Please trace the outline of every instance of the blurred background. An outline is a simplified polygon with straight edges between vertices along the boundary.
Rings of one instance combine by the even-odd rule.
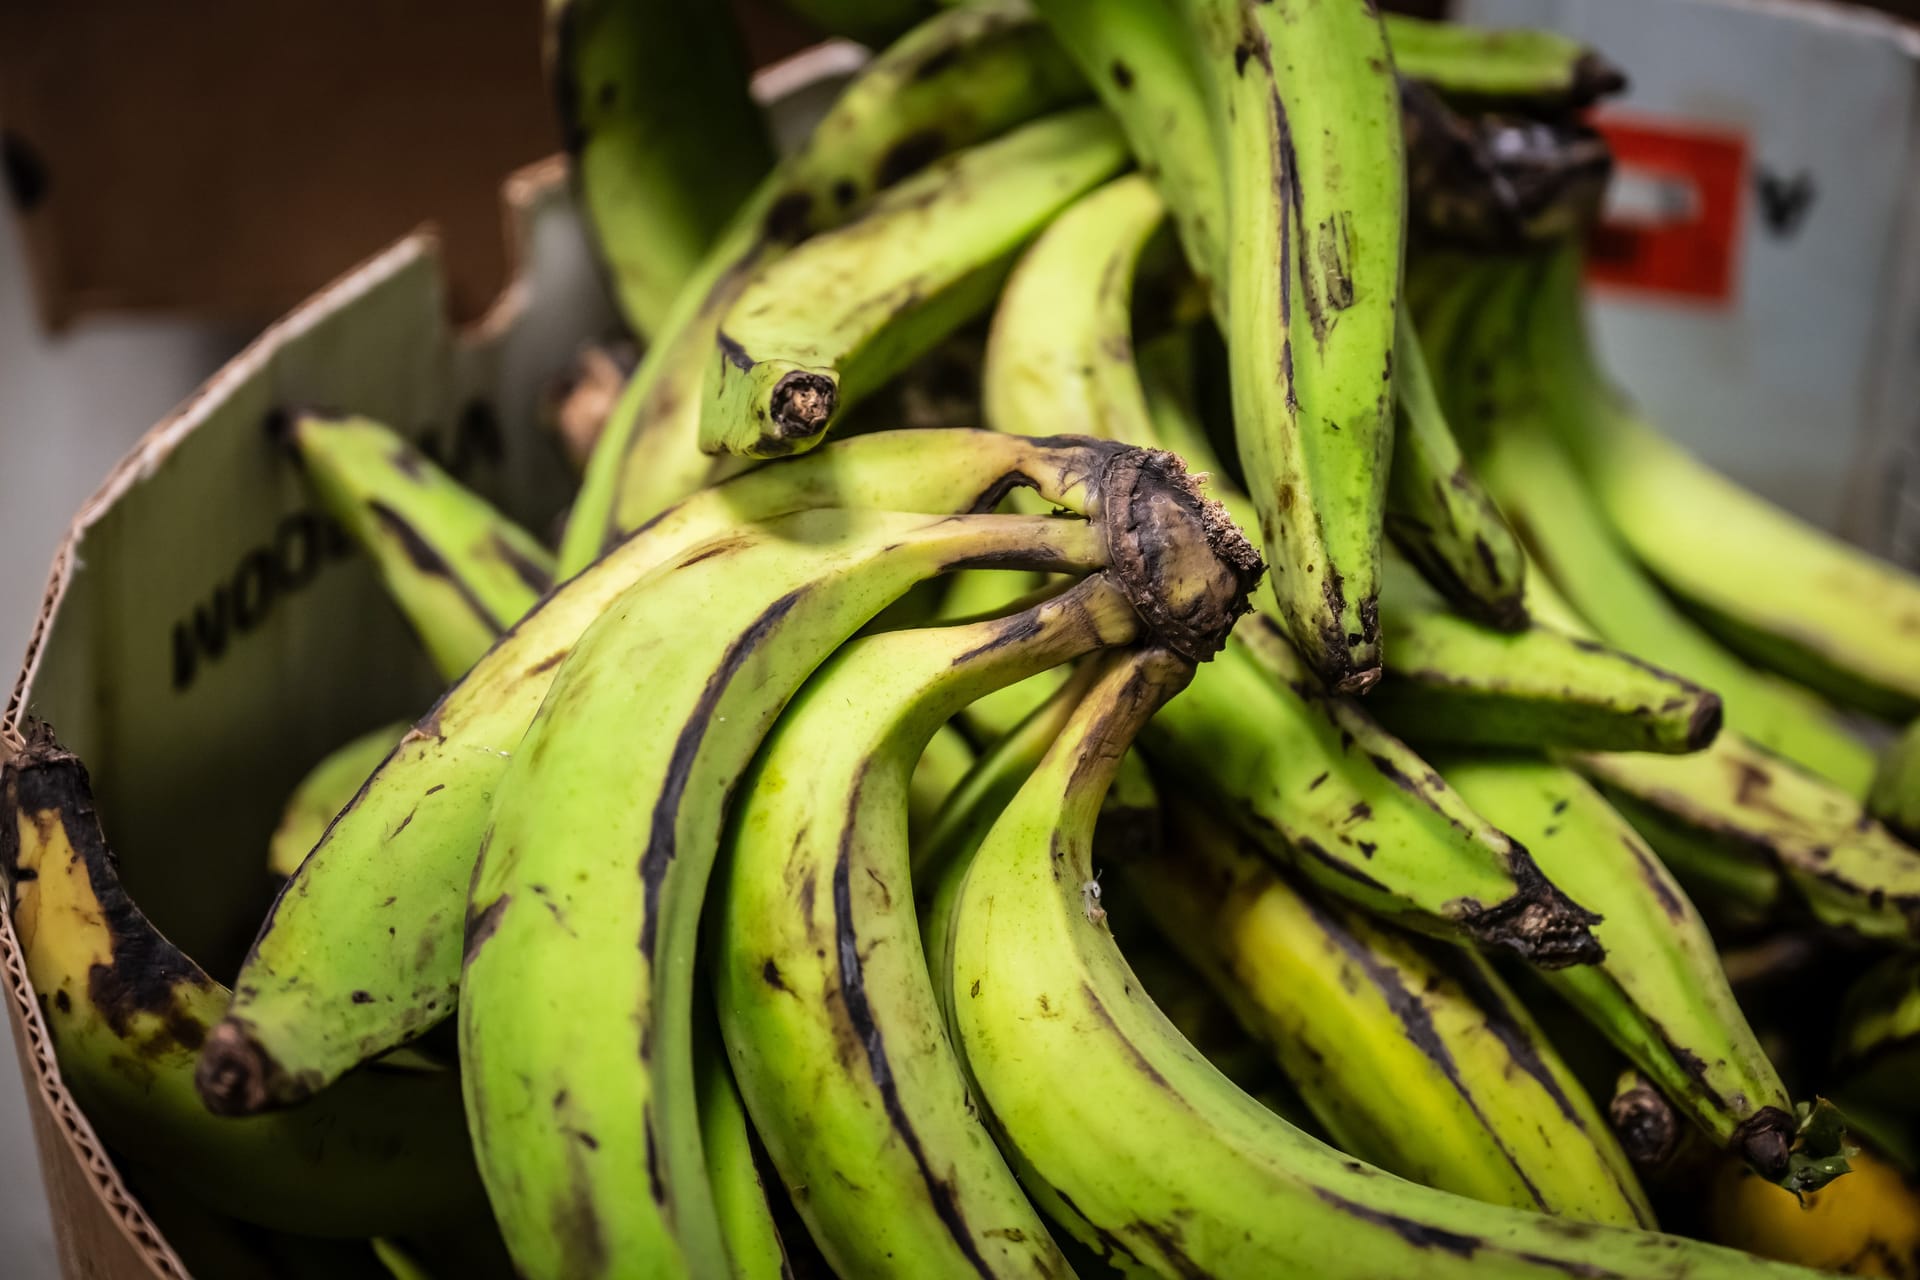
[[[41,599],[46,565],[67,521],[129,445],[279,313],[400,235],[431,221],[450,261],[452,311],[471,320],[498,294],[507,267],[496,192],[504,174],[557,149],[539,58],[540,0],[387,5],[371,0],[286,0],[273,6],[211,0],[168,6],[101,0],[84,6],[0,3],[0,166],[10,207],[0,238],[0,680],[9,684]],[[1804,515],[1914,564],[1920,561],[1914,354],[1920,340],[1920,34],[1855,7],[1798,0],[1457,0],[1458,16],[1484,24],[1554,26],[1587,40],[1626,68],[1634,86],[1601,123],[1622,154],[1604,262],[1600,344],[1658,423],[1743,481]],[[15,1057],[0,1054],[0,1276],[45,1280],[55,1275],[53,1247]],[[743,28],[759,64],[811,44],[819,35],[762,3],[740,2]],[[1920,0],[1887,0],[1873,9],[1920,19]],[[1437,17],[1446,5],[1415,1],[1389,6]]]

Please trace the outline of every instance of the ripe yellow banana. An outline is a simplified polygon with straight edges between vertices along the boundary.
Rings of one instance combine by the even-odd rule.
[[[246,1112],[297,1101],[355,1065],[431,1028],[452,1011],[460,961],[460,924],[492,794],[554,679],[554,672],[584,630],[632,585],[695,546],[729,535],[739,524],[832,505],[869,509],[894,505],[939,514],[990,508],[1011,488],[1032,487],[1043,501],[1071,511],[1089,512],[1119,447],[1098,441],[1039,441],[979,431],[899,431],[850,439],[788,464],[744,475],[675,506],[548,596],[426,714],[333,825],[279,897],[240,973],[234,1005],[202,1056],[201,1086],[216,1109]]]
[[[946,935],[951,961],[937,978],[948,983],[956,1036],[983,1111],[1035,1200],[1088,1247],[1130,1272],[1169,1276],[1364,1275],[1450,1277],[1714,1278],[1770,1274],[1749,1257],[1673,1237],[1565,1222],[1451,1195],[1394,1178],[1302,1135],[1233,1086],[1186,1043],[1145,997],[1087,898],[1093,828],[1114,769],[1140,725],[1181,684],[1191,667],[1150,650],[1109,666],[966,868]]]
[[[1400,1176],[1474,1198],[1586,1221],[1652,1227],[1653,1213],[1605,1123],[1553,1049],[1488,964],[1471,951],[1405,935],[1322,898],[1271,866],[1246,840],[1192,801],[1170,802],[1163,845],[1111,861],[1166,941],[1204,973],[1252,1036],[1269,1050],[1340,1149]]]
[[[1023,0],[983,0],[932,17],[881,53],[849,84],[807,141],[750,199],[686,285],[623,394],[592,456],[563,538],[558,561],[561,578],[579,572],[612,544],[711,478],[715,463],[698,449],[701,392],[720,319],[753,272],[808,235],[859,215],[879,189],[897,183],[947,152],[994,136],[1007,128],[1087,96],[1086,86]]]
[[[331,418],[307,412],[289,416],[286,433],[322,506],[373,559],[382,581],[446,679],[461,676],[552,584],[553,557],[534,538],[452,478],[391,429],[364,417]]]
[[[369,1236],[470,1222],[485,1209],[460,1119],[455,1078],[411,1056],[370,1067],[296,1108],[274,1115],[229,1121],[207,1113],[193,1089],[195,1053],[227,1008],[230,993],[157,931],[126,893],[104,835],[85,768],[41,727],[0,774],[0,861],[28,976],[40,1000],[63,1079],[105,1141],[122,1157],[164,1171],[168,1182],[221,1213],[271,1228],[308,1235]]]

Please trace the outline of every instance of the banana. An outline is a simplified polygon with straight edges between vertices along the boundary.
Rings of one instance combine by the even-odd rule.
[[[1341,692],[1364,692],[1380,677],[1377,614],[1384,497],[1393,432],[1390,392],[1404,228],[1404,168],[1398,95],[1381,22],[1370,0],[1282,0],[1257,6],[1233,0],[1183,0],[1198,49],[1227,191],[1227,334],[1237,441],[1288,630],[1315,672]]]
[[[1279,1072],[1270,1050],[1247,1035],[1226,1003],[1188,963],[1159,937],[1145,931],[1115,937],[1148,998],[1164,1013],[1176,1029],[1221,1073],[1296,1127],[1313,1127],[1316,1123]],[[1114,901],[1116,883],[1104,882],[1103,904],[1117,930],[1124,921],[1143,917],[1123,890],[1119,902]]]
[[[209,1115],[193,1092],[194,1054],[227,1007],[230,994],[162,936],[127,895],[102,830],[86,769],[41,726],[29,721],[29,740],[0,775],[0,860],[23,958],[67,1086],[106,1142],[128,1160],[164,1169],[166,1180],[221,1213],[276,1230],[312,1235],[367,1236],[470,1222],[484,1211],[451,1074],[419,1068],[412,1060],[370,1067],[298,1108],[270,1116],[228,1121]]]
[[[933,517],[818,510],[747,528],[694,551],[615,601],[574,646],[502,779],[472,880],[459,1004],[460,1049],[470,1125],[489,1197],[518,1267],[530,1277],[630,1274],[645,1265],[717,1275],[728,1266],[698,1137],[689,1042],[696,925],[728,795],[784,702],[814,666],[870,616],[918,580],[983,557],[1045,567],[1100,568],[1107,555],[1098,525],[1016,516]],[[698,614],[703,627],[690,635],[681,620]],[[568,1207],[556,1230],[555,1203]]]
[[[1100,646],[1131,642],[1139,626],[1123,590],[1097,574],[1048,602],[996,621],[877,635],[851,643],[815,674],[779,721],[749,776],[719,883],[713,945],[716,991],[725,1036],[754,1122],[818,1243],[838,1274],[919,1276],[965,1273],[1038,1276],[1064,1275],[1064,1262],[972,1111],[927,976],[912,900],[904,804],[911,765],[931,730],[973,697]]]
[[[1109,567],[1146,625],[1197,660],[1230,624],[1258,563],[1250,548],[1203,506],[1173,458],[1135,450],[1119,453],[1101,478],[1096,520],[986,515],[939,518],[892,513],[812,512],[737,533],[686,555],[674,570],[641,582],[609,608],[574,647],[502,780],[471,890],[459,1009],[463,1082],[482,1175],[515,1261],[529,1276],[625,1273],[650,1266],[710,1275],[726,1266],[688,1099],[690,1064],[686,1046],[698,920],[729,796],[780,708],[808,673],[865,620],[917,581],[954,568],[996,565],[1071,572]],[[704,633],[687,639],[682,620],[699,612]],[[566,1230],[553,1230],[554,1204],[568,1206]]]
[[[1907,954],[1885,958],[1855,980],[1847,992],[1839,1015],[1832,1067],[1838,1091],[1850,1116],[1858,1110],[1910,1133],[1917,1113],[1912,1087],[1916,1067],[1920,1067],[1920,958]]]
[[[1775,508],[1703,465],[1640,419],[1608,385],[1595,365],[1582,325],[1578,252],[1563,248],[1543,273],[1528,337],[1542,376],[1559,388],[1568,409],[1550,417],[1616,534],[1661,583],[1689,603],[1728,645],[1822,693],[1897,719],[1920,713],[1920,579]]]
[[[1108,780],[1136,730],[1191,670],[1190,665],[1151,650],[1110,666],[965,869],[948,934],[951,962],[936,978],[949,984],[957,1040],[983,1112],[1035,1200],[1085,1244],[1131,1272],[1178,1276],[1360,1275],[1450,1277],[1726,1277],[1800,1273],[1692,1241],[1548,1218],[1466,1199],[1394,1178],[1313,1141],[1247,1097],[1205,1062],[1146,999],[1086,898],[1092,830]]]
[[[1018,261],[995,308],[982,377],[985,422],[994,429],[1033,437],[1067,432],[1142,444],[1146,410],[1131,343],[1135,272],[1148,241],[1165,222],[1167,207],[1147,176],[1137,173],[1120,177],[1082,197],[1060,214]]]
[[[1588,928],[1595,918],[1542,875],[1526,851],[1477,814],[1424,761],[1378,726],[1354,701],[1326,693],[1270,618],[1255,616],[1236,630],[1222,656],[1199,673],[1188,692],[1157,716],[1143,742],[1152,761],[1211,796],[1274,857],[1286,861],[1327,891],[1414,929],[1503,948],[1542,966],[1592,963],[1601,953]]]
[[[791,1280],[792,1273],[761,1172],[756,1141],[717,1032],[707,1017],[698,1021],[694,1051],[701,1146],[711,1180],[715,1209],[734,1280]]]
[[[1089,91],[1023,0],[982,0],[929,19],[878,55],[846,88],[797,154],[785,161],[740,212],[686,286],[616,407],[589,463],[559,550],[559,576],[576,574],[612,544],[710,479],[715,463],[697,448],[703,384],[720,319],[753,272],[800,239],[860,214],[878,190],[911,175],[946,152],[994,136],[1014,125],[1085,98]]]
[[[933,900],[953,867],[970,855],[998,815],[1058,735],[1094,675],[1094,668],[1082,663],[1007,732],[983,749],[968,774],[947,798],[924,838],[913,842],[910,850],[923,936],[930,955],[945,927],[931,929]],[[944,994],[936,983],[936,995]]]
[[[810,240],[754,275],[725,314],[709,357],[700,427],[700,445],[706,452],[775,458],[814,447],[840,410],[873,390],[967,319],[990,306],[1018,249],[1074,198],[1119,170],[1128,160],[1125,142],[1103,109],[1086,107],[1056,114],[952,155],[886,193],[863,218]]]
[[[1691,891],[1706,901],[1721,897],[1766,918],[1797,909],[1826,924],[1869,938],[1913,944],[1920,936],[1920,853],[1896,838],[1836,787],[1734,735],[1724,734],[1702,753],[1680,757],[1596,753],[1574,756],[1576,767],[1604,787]]]
[[[404,723],[379,727],[346,743],[319,762],[296,787],[269,842],[268,869],[276,877],[291,878],[324,833],[329,823],[354,797],[367,778],[380,766],[410,727]]]
[[[1731,1162],[1721,1169],[1710,1190],[1708,1208],[1711,1238],[1761,1257],[1783,1260],[1829,1273],[1913,1280],[1920,1276],[1920,1187],[1889,1162],[1868,1152],[1854,1154],[1852,1175],[1824,1189],[1796,1198]]]
[[[1732,993],[1705,924],[1651,849],[1587,782],[1563,766],[1518,755],[1465,756],[1441,763],[1442,774],[1482,813],[1527,845],[1544,871],[1602,914],[1593,931],[1608,956],[1595,965],[1545,974],[1545,979],[1602,1031],[1684,1114],[1763,1176],[1796,1190],[1812,1190],[1827,1180],[1789,1158],[1796,1136],[1794,1109],[1774,1067],[1753,1035]],[[1815,1149],[1798,1153],[1817,1160],[1835,1152]]]
[[[233,1007],[202,1055],[201,1087],[214,1109],[247,1112],[297,1101],[356,1064],[428,1029],[452,1011],[460,964],[459,928],[492,794],[554,679],[554,671],[586,628],[629,588],[663,565],[746,524],[823,506],[924,508],[929,515],[986,509],[1013,487],[1032,487],[1043,501],[1079,513],[1096,509],[1097,491],[1124,450],[1099,441],[1036,441],[982,431],[899,431],[850,439],[793,462],[741,476],[675,506],[548,596],[425,715],[334,824],[279,897],[243,966]]]
[[[534,538],[444,472],[390,428],[363,417],[332,418],[305,411],[285,418],[285,433],[323,507],[373,559],[381,580],[416,632],[443,677],[461,676],[552,584],[553,558]]]
[[[1524,855],[1440,788],[1432,798],[1410,781],[1432,773],[1353,704],[1325,697],[1282,639],[1257,624],[1242,628],[1221,658],[1197,675],[1187,695],[1161,719],[1152,738],[1165,744],[1174,769],[1204,775],[1196,780],[1222,791],[1309,867],[1309,874],[1373,907],[1427,917],[1425,927],[1499,940],[1547,963],[1570,963],[1585,952],[1580,912],[1534,874]],[[1131,355],[1127,303],[1139,249],[1161,217],[1158,201],[1141,179],[1118,179],[1070,209],[1023,258],[996,315],[985,374],[990,421],[1008,431],[1036,431],[1057,420],[1140,445],[1165,445]],[[1175,428],[1195,467],[1217,467],[1197,430]],[[1214,486],[1225,509],[1245,527],[1245,500],[1222,486]],[[1267,672],[1253,669],[1239,650],[1255,641],[1270,655]],[[1093,301],[1071,283],[1089,278],[1100,282]],[[1214,766],[1221,751],[1238,757],[1227,771]],[[1261,607],[1279,618],[1279,603],[1263,592]],[[1366,764],[1352,760],[1354,742],[1362,742]],[[1336,785],[1307,796],[1334,775]]]
[[[1838,723],[1817,699],[1746,667],[1683,617],[1622,546],[1589,495],[1586,482],[1548,422],[1586,409],[1578,388],[1544,375],[1543,366],[1522,357],[1531,271],[1508,271],[1476,313],[1466,355],[1455,363],[1456,376],[1476,389],[1452,410],[1478,417],[1475,435],[1485,440],[1476,467],[1543,572],[1607,642],[1716,691],[1723,698],[1726,726],[1864,796],[1873,766],[1872,752]]]
[[[1622,91],[1627,86],[1624,74],[1600,54],[1557,32],[1526,29],[1490,30],[1458,23],[1426,20],[1402,14],[1386,14],[1383,21],[1397,72],[1404,78],[1423,82],[1449,97],[1474,106],[1524,107],[1535,110],[1560,110],[1588,106],[1601,97]]]
[[[1463,457],[1441,407],[1412,319],[1403,313],[1399,316],[1394,353],[1395,426],[1385,521],[1385,532],[1428,581],[1462,612],[1501,630],[1518,631],[1527,625],[1523,594],[1525,557],[1508,526]]]
[[[1395,676],[1368,697],[1368,710],[1393,732],[1416,744],[1554,747],[1594,751],[1691,752],[1707,747],[1719,733],[1723,711],[1718,695],[1585,637],[1537,623],[1519,632],[1501,633],[1447,611],[1413,575],[1390,562],[1386,575],[1388,594],[1382,612],[1383,647]]]
[[[748,91],[748,62],[728,12],[701,0],[546,0],[546,58],[576,199],[597,245],[621,313],[636,336],[653,336],[724,225],[774,163],[765,124]]]
[[[1400,1176],[1474,1198],[1586,1221],[1652,1227],[1653,1215],[1613,1137],[1578,1084],[1491,967],[1473,953],[1403,935],[1318,897],[1269,863],[1199,804],[1171,801],[1163,847],[1113,859],[1132,895],[1171,945],[1204,973],[1250,1034],[1273,1054],[1339,1148]]]
[[[1920,848],[1920,719],[1916,719],[1882,754],[1868,798],[1868,807],[1872,814],[1908,843]]]
[[[1036,0],[1035,6],[1125,134],[1143,174],[1166,200],[1186,259],[1205,284],[1218,316],[1224,320],[1227,237],[1226,196],[1210,129],[1207,100],[1190,53],[1190,38],[1173,6],[1165,2],[1117,5],[1096,0]],[[1083,287],[1052,299],[1054,306],[1065,306],[1086,295]]]
[[[908,824],[910,845],[922,838],[934,822],[942,806],[972,768],[977,757],[965,734],[951,724],[939,726],[928,740],[911,774],[908,793]]]

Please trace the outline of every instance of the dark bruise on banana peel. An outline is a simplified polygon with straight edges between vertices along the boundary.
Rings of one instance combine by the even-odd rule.
[[[87,770],[42,721],[27,719],[22,740],[0,743],[0,883],[17,922],[24,885],[72,878],[76,864],[85,885],[39,907],[40,948],[23,945],[29,975],[54,987],[37,995],[67,1082],[105,1140],[124,1158],[167,1165],[170,1179],[221,1213],[267,1228],[314,1235],[357,1236],[463,1222],[484,1211],[484,1196],[473,1168],[455,1080],[443,1073],[368,1070],[298,1110],[230,1123],[186,1108],[182,1088],[229,992],[155,928],[122,885],[117,859],[102,830]],[[48,936],[77,929],[93,936],[84,955]],[[39,972],[36,956],[45,952],[63,973]],[[23,848],[24,826],[32,826],[37,849]],[[72,861],[56,868],[44,859],[64,852]],[[65,922],[45,916],[48,909],[69,913]]]

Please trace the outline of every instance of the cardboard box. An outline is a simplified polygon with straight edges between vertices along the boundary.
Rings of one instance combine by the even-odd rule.
[[[476,326],[462,332],[447,319],[447,285],[437,240],[412,235],[340,279],[271,328],[137,445],[80,513],[55,558],[44,607],[0,730],[14,744],[24,715],[44,716],[90,767],[106,831],[131,893],[160,929],[215,975],[230,978],[271,894],[262,859],[279,804],[307,766],[354,732],[419,713],[440,685],[365,562],[329,537],[290,461],[263,430],[270,409],[290,402],[351,406],[403,428],[529,527],[543,529],[560,511],[570,487],[557,449],[534,426],[537,397],[579,344],[612,328],[613,314],[555,161],[516,174],[505,191],[517,269],[507,290]],[[128,1189],[60,1079],[10,920],[0,906],[0,952],[63,1264],[68,1276],[185,1276],[185,1270]]]
[[[1789,509],[1910,567],[1920,567],[1920,364],[1912,356],[1920,331],[1920,28],[1853,6],[1804,0],[1455,0],[1454,16],[1478,25],[1546,27],[1578,37],[1627,70],[1631,88],[1597,113],[1619,159],[1604,229],[1590,258],[1598,342],[1611,367],[1656,423],[1730,475]]]

